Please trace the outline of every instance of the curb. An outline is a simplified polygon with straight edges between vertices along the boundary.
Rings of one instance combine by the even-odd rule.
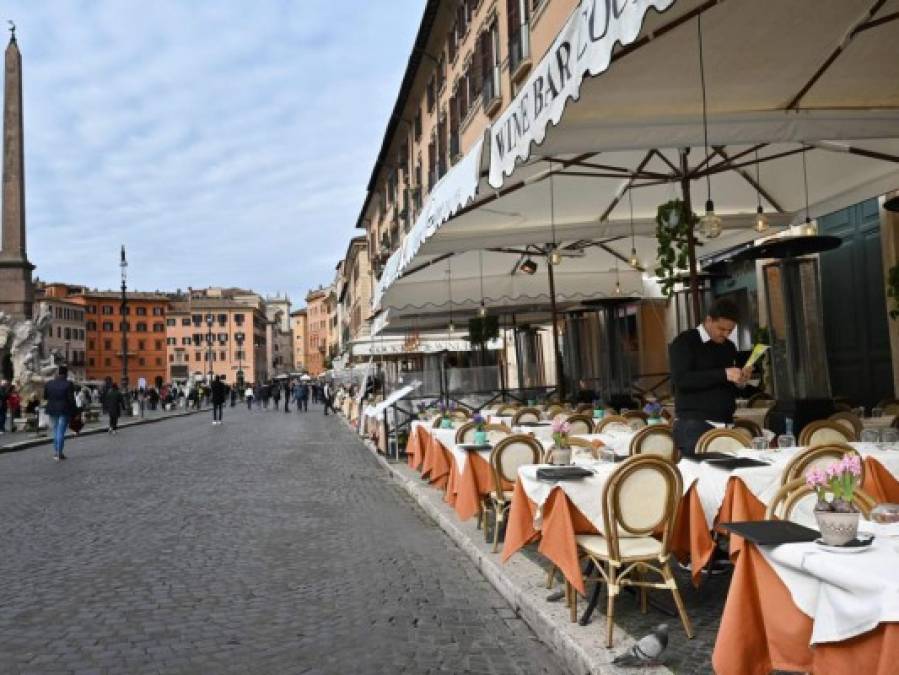
[[[369,440],[362,438],[362,442],[386,471],[415,501],[418,505],[472,561],[478,570],[540,639],[550,647],[569,672],[605,675],[636,672],[633,668],[625,670],[612,665],[608,661],[608,652],[591,648],[573,637],[570,626],[566,626],[549,614],[553,606],[544,601],[539,602],[514,581],[504,569],[497,554],[483,553],[451,517],[439,510],[428,496],[422,484],[401,474],[377,449]],[[534,569],[527,573],[537,579],[546,574],[546,570],[529,560],[521,560]],[[619,649],[633,644],[633,639],[618,628],[615,632],[626,637],[626,643],[615,647]],[[639,672],[671,673],[666,667],[639,669]],[[355,429],[343,418],[348,427],[355,433]]]
[[[209,411],[212,408],[202,408],[198,410],[192,410],[151,418],[145,418],[119,425],[119,431],[135,426],[158,423],[166,420],[175,419]],[[49,434],[45,436],[37,437],[7,446],[0,447],[0,454],[16,452],[43,445],[52,443],[53,439]],[[83,431],[76,435],[70,431],[66,433],[65,439],[69,440],[106,432],[108,427],[100,427]]]

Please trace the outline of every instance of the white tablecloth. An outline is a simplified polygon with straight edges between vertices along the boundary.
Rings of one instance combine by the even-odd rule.
[[[710,530],[723,502],[728,482],[731,477],[739,478],[759,501],[766,505],[770,503],[780,487],[782,473],[785,466],[794,455],[805,448],[787,448],[776,451],[744,451],[737,454],[772,462],[767,466],[736,469],[732,471],[689,459],[682,460],[679,464],[685,485],[697,481],[698,495]],[[873,443],[850,443],[865,457],[872,457],[880,463],[894,476],[899,477],[899,448],[886,450]],[[808,525],[812,513],[801,507],[796,519]]]
[[[859,553],[834,553],[823,550],[816,543],[800,543],[777,546],[758,546],[761,552],[788,589],[796,606],[813,620],[811,644],[840,641],[859,635],[876,627],[880,622],[899,622],[899,553],[894,540],[886,537],[877,537],[869,550]]]

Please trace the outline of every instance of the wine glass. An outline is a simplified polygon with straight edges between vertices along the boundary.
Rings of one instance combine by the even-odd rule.
[[[881,434],[879,430],[875,429],[864,429],[861,433],[860,437],[860,441],[866,443],[878,443],[881,439]]]
[[[751,444],[752,449],[762,451],[768,449],[768,440],[763,436],[757,436],[752,439]]]
[[[778,436],[777,439],[777,447],[781,449],[787,448],[791,448],[796,446],[796,439],[794,435],[785,433]]]

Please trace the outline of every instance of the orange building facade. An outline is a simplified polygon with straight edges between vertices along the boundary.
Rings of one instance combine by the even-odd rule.
[[[306,297],[306,339],[304,364],[307,371],[311,376],[316,377],[325,370],[325,361],[328,351],[328,341],[331,330],[331,320],[329,308],[330,288],[319,288],[308,293]]]
[[[127,336],[128,385],[135,388],[142,377],[148,386],[156,386],[167,381],[166,362],[166,316],[169,297],[154,293],[128,292],[124,317],[122,313],[121,295],[115,292],[83,290],[67,297],[70,301],[84,307],[85,335],[85,375],[88,380],[102,380],[108,377],[117,382],[122,382],[124,357],[122,339],[124,331]]]

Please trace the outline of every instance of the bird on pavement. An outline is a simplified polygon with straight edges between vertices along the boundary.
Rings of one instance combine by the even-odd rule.
[[[656,626],[650,634],[646,635],[636,642],[631,648],[614,659],[613,664],[624,667],[650,666],[660,663],[660,659],[668,644],[668,625],[663,623]]]

